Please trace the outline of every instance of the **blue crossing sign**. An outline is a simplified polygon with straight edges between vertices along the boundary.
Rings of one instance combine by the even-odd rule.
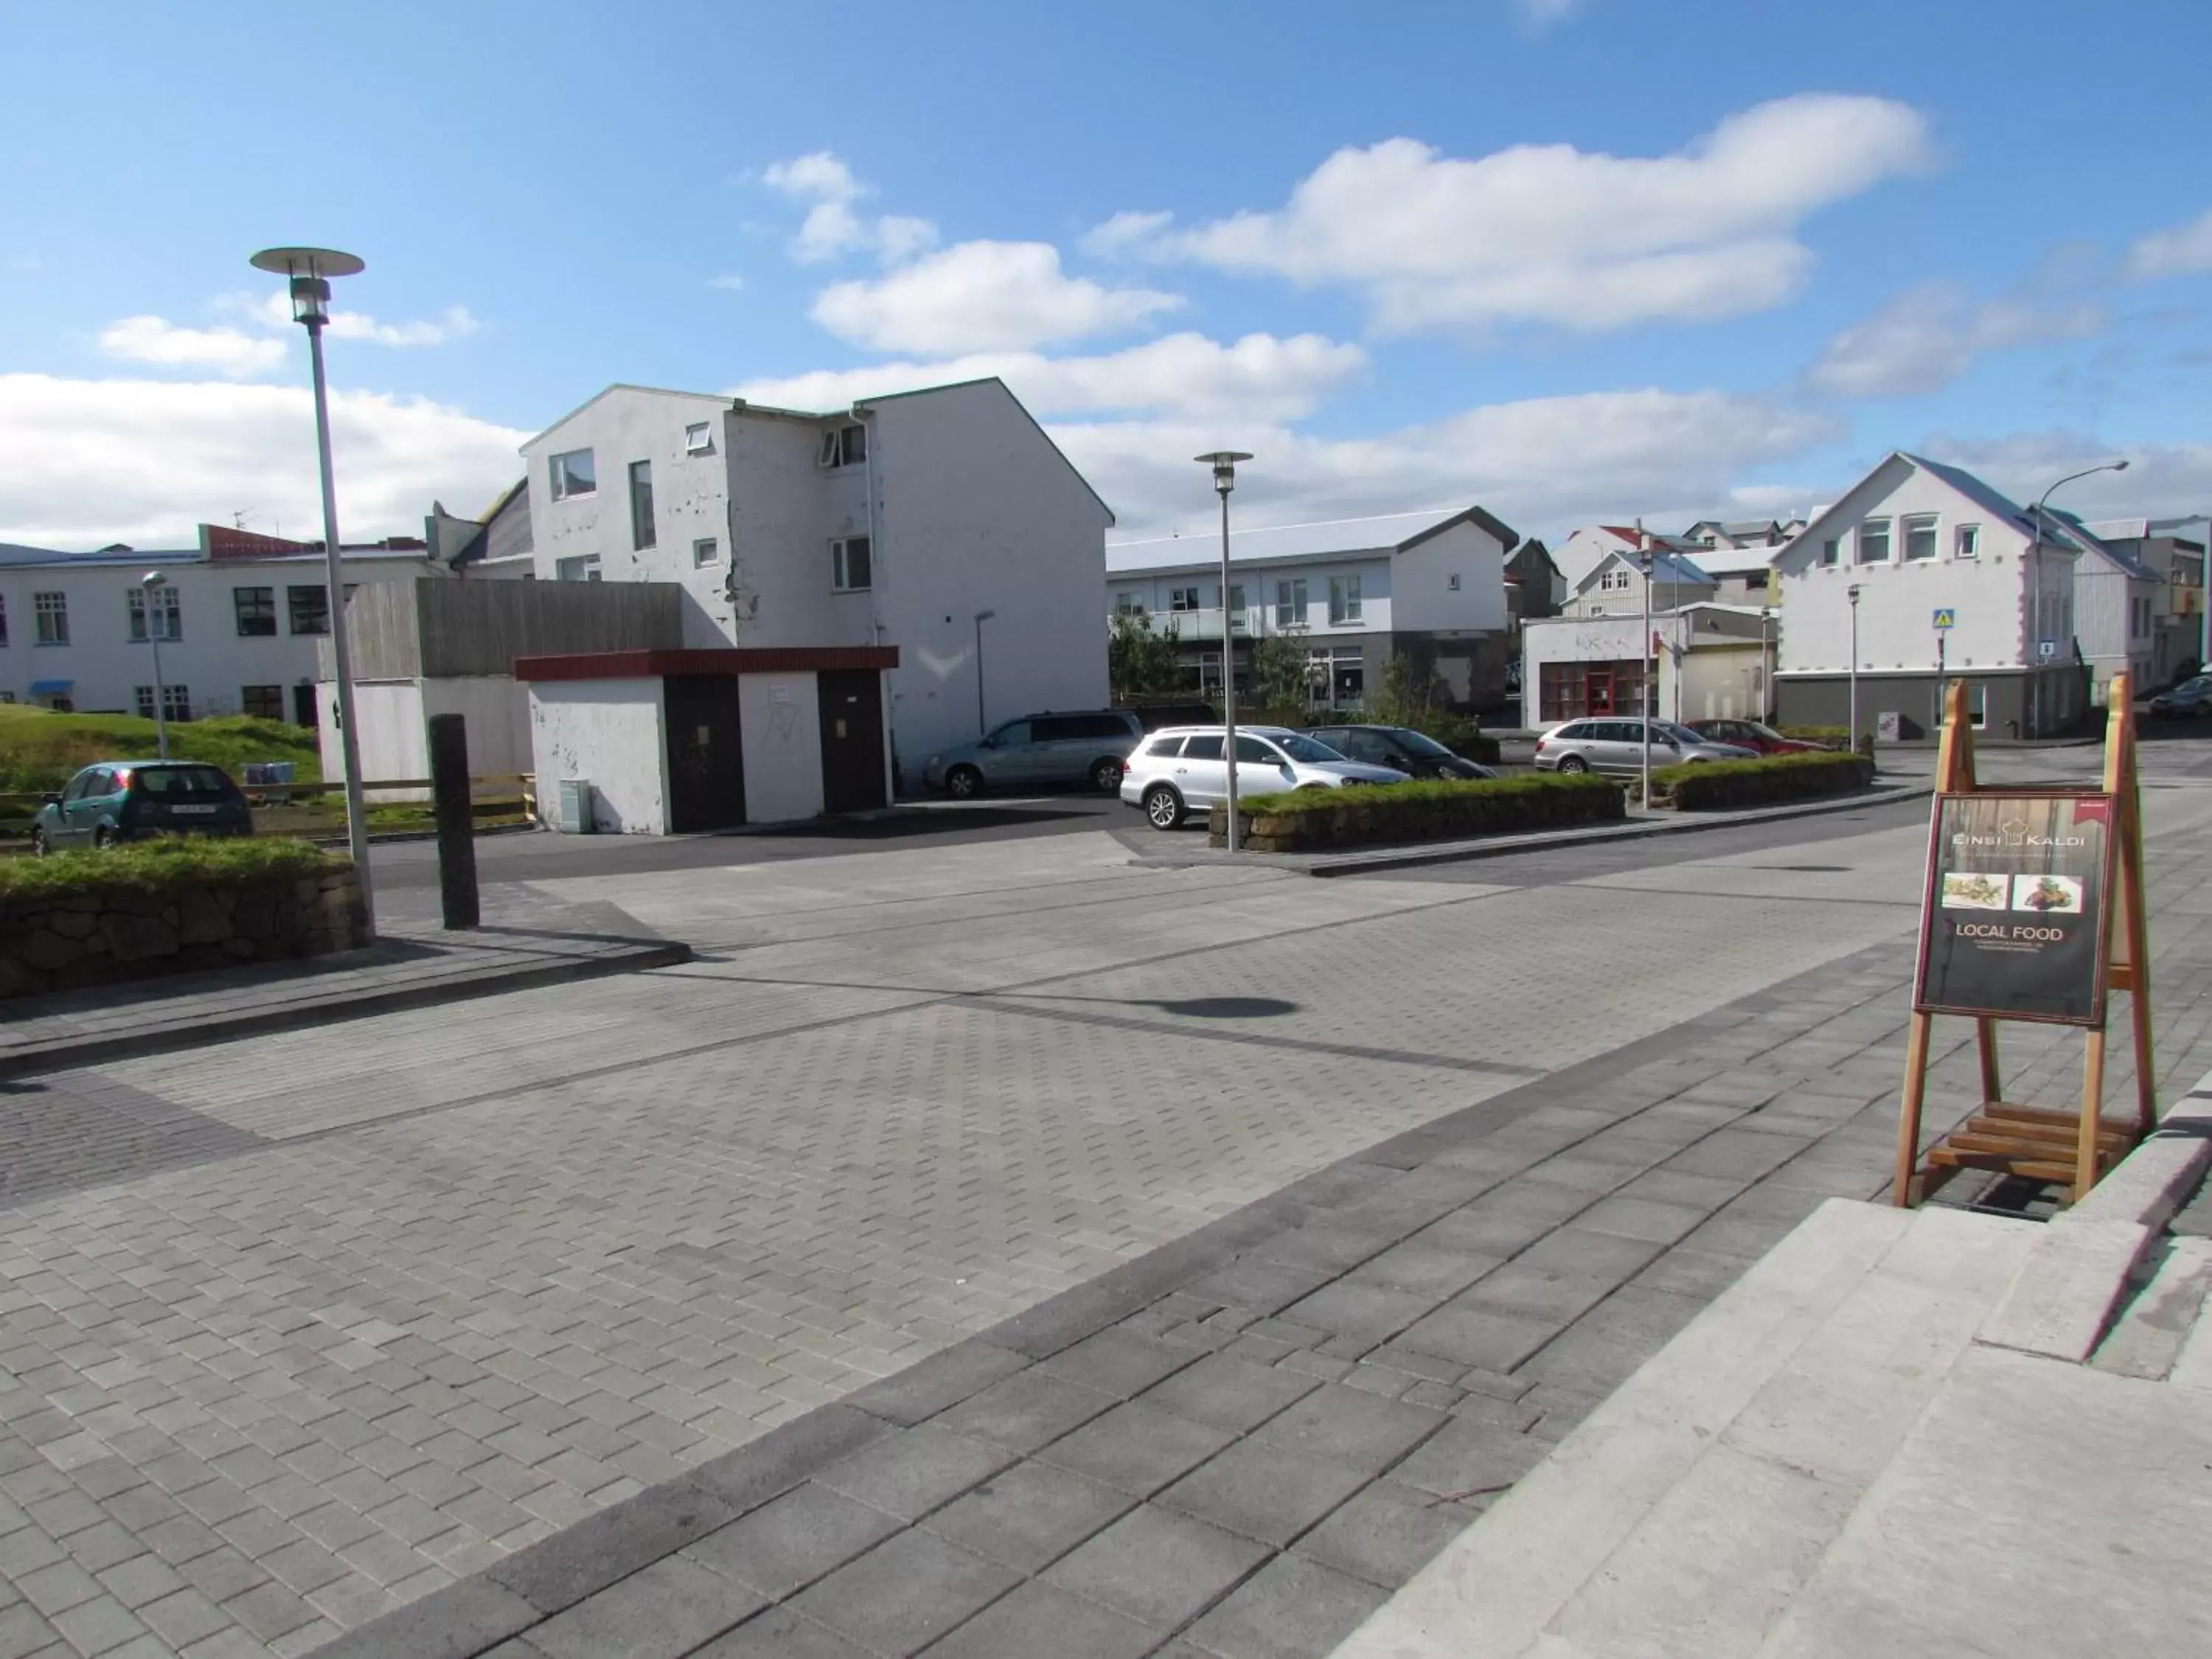
[[[1933,626],[1936,630],[1941,631],[1951,629],[1955,626],[1956,614],[1954,607],[1938,607],[1933,611]]]

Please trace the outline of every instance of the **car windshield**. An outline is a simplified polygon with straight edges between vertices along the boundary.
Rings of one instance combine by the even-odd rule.
[[[1789,741],[1783,733],[1770,726],[1758,721],[1743,721],[1738,723],[1752,735],[1761,739],[1778,742]]]
[[[1392,734],[1399,744],[1414,754],[1440,758],[1455,758],[1455,751],[1426,735],[1410,729],[1397,729]]]
[[[1313,738],[1300,733],[1285,733],[1279,735],[1271,734],[1269,738],[1294,760],[1311,763],[1340,763],[1348,758],[1335,749]]]
[[[132,775],[141,793],[185,796],[222,796],[229,792],[225,775],[212,766],[138,768]]]
[[[1653,720],[1652,726],[1655,738],[1666,738],[1677,744],[1702,744],[1717,741],[1688,728],[1662,720]]]

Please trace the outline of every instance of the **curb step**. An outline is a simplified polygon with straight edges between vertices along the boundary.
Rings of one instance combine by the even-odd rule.
[[[2098,1370],[2149,1381],[2164,1381],[2172,1373],[2212,1291],[2212,1240],[2185,1237],[2171,1238],[2132,1299],[2126,1304],[2089,1363]]]

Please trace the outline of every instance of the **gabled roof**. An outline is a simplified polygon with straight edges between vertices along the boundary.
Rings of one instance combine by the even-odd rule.
[[[1404,551],[1462,523],[1474,523],[1510,550],[1518,538],[1516,532],[1479,506],[1462,509],[1430,511],[1232,531],[1230,538],[1231,562],[1237,564],[1393,554]],[[1109,544],[1105,550],[1109,574],[1123,574],[1218,561],[1220,544],[1217,535],[1202,533]]]
[[[1930,473],[1991,514],[2009,520],[2016,528],[2033,533],[2033,526],[2028,512],[1977,477],[1960,467],[1931,460],[1904,452],[1896,452],[1897,457],[1916,467]]]
[[[2129,548],[2108,543],[2089,530],[2085,522],[2074,514],[2053,508],[2043,509],[2045,539],[2070,542],[2087,552],[2101,557],[2135,580],[2154,582],[2165,580]]]
[[[1654,585],[1681,585],[1717,586],[1712,578],[1698,564],[1680,555],[1655,546],[1651,551]],[[1598,562],[1577,584],[1577,595],[1588,590],[1610,564],[1620,563],[1638,571],[1642,568],[1642,555],[1633,550],[1612,551]]]

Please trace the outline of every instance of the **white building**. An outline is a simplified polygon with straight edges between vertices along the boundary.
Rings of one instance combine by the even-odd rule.
[[[2212,540],[2212,521],[2200,515],[2192,518],[2100,520],[2087,528],[2106,548],[2145,567],[2160,586],[2152,621],[2151,685],[2162,686],[2212,658],[2212,639],[2208,639],[2205,577],[2208,542]]]
[[[2075,566],[2085,550],[2080,539],[2034,532],[2027,512],[1962,468],[1893,453],[1806,528],[1778,557],[1782,617],[1776,692],[1779,720],[1793,725],[1844,725],[1850,703],[1856,590],[1857,708],[1861,732],[1873,732],[1883,714],[1897,715],[1905,732],[1936,727],[1940,681],[1965,679],[1974,725],[2000,735],[2047,735],[2084,713],[2083,671],[2075,658]]]
[[[325,559],[319,549],[216,526],[203,526],[195,548],[148,550],[113,547],[83,555],[24,548],[0,549],[0,699],[66,710],[154,714],[155,701],[153,640],[158,635],[167,715],[179,720],[244,714],[307,725],[318,724],[317,646],[330,627]],[[449,574],[418,542],[395,541],[344,549],[346,586]],[[155,570],[166,580],[153,596],[141,584]]]
[[[1695,562],[1702,549],[1688,538],[1670,536],[1632,526],[1598,525],[1577,528],[1559,547],[1550,551],[1551,559],[1565,580],[1567,594],[1572,594],[1592,572],[1610,556],[1620,552],[1634,552],[1644,548],[1672,553]]]
[[[1653,614],[1647,635],[1642,610],[1575,614],[1525,623],[1522,630],[1522,725],[1534,730],[1584,715],[1643,714],[1645,682],[1656,665],[1650,710],[1656,717],[1677,720],[1765,718],[1774,638],[1771,615],[1759,608],[1696,602]]]
[[[1726,603],[1759,605],[1768,604],[1770,579],[1775,554],[1806,528],[1807,520],[1795,517],[1788,520],[1699,521],[1674,541],[1692,544],[1694,561],[1716,581],[1718,599]]]
[[[1646,586],[1650,589],[1649,608],[1653,612],[1674,611],[1688,605],[1713,601],[1718,598],[1717,585],[1700,566],[1675,552],[1654,545],[1647,553],[1627,549],[1607,551],[1578,580],[1561,610],[1562,616],[1582,617],[1640,617],[1646,610]]]
[[[890,647],[899,654],[889,673],[890,744],[903,779],[916,781],[930,751],[978,735],[980,726],[1031,708],[1100,707],[1106,700],[1103,539],[1113,514],[1001,382],[991,379],[863,401],[843,411],[809,412],[763,407],[724,397],[618,385],[609,388],[525,445],[535,574],[543,580],[671,581],[683,587],[683,644],[690,648]]]
[[[1486,707],[1504,698],[1508,614],[1503,565],[1518,535],[1480,506],[1458,509],[1231,531],[1228,625],[1240,682],[1247,676],[1251,642],[1273,634],[1294,638],[1308,654],[1316,708],[1354,708],[1376,690],[1391,657],[1404,654],[1443,676],[1456,702]],[[1160,629],[1173,631],[1196,686],[1217,690],[1221,682],[1224,616],[1218,538],[1192,535],[1119,543],[1105,550],[1110,608],[1115,615],[1145,615]]]

